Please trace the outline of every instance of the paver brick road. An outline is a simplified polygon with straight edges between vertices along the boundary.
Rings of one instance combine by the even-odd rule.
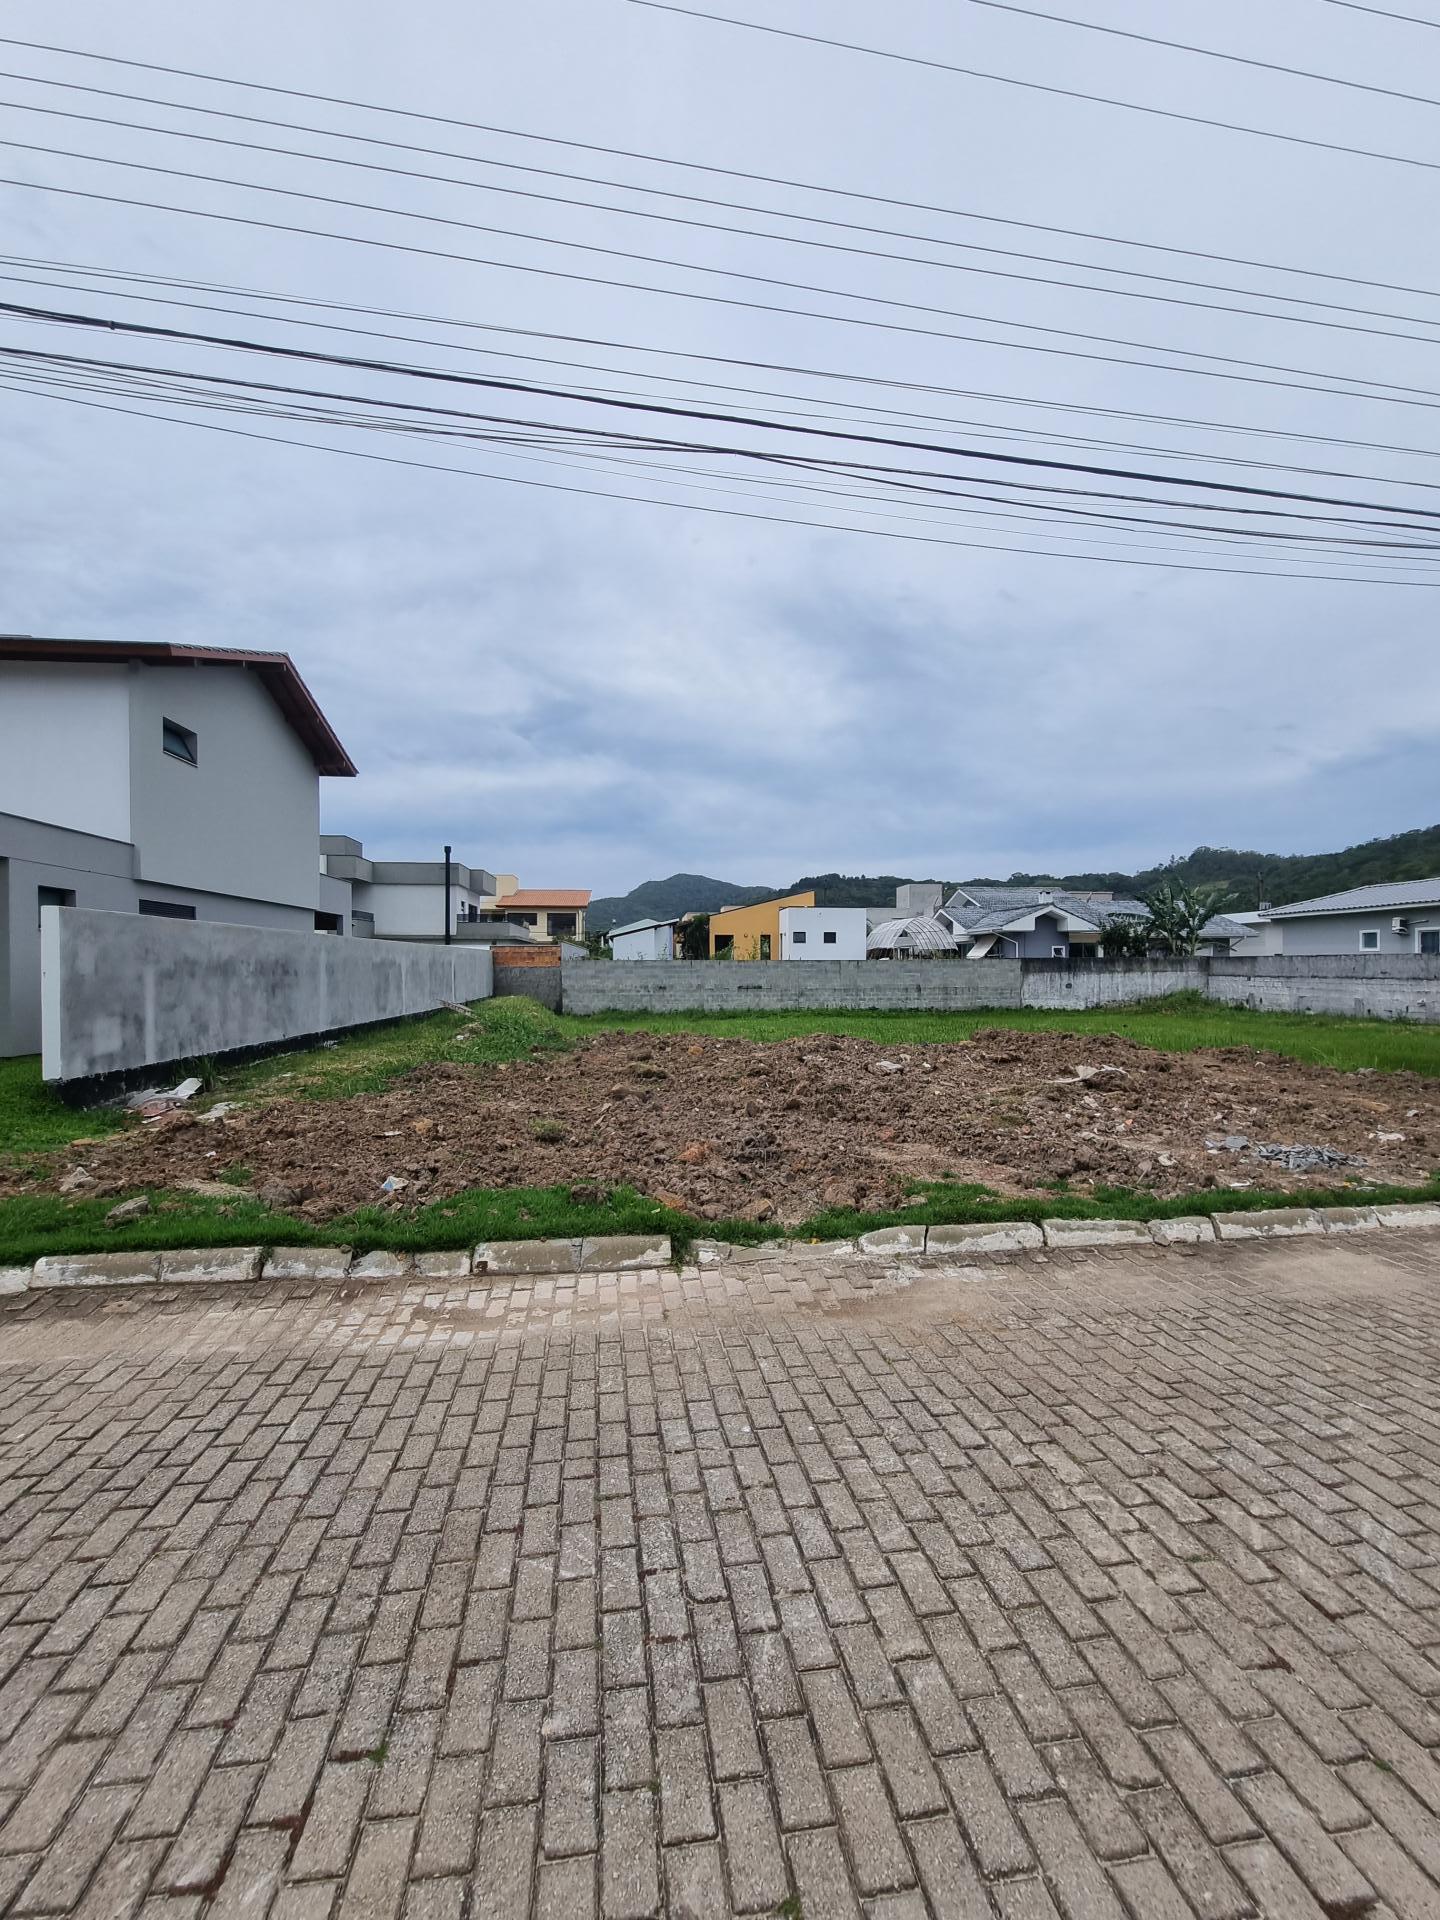
[[[0,1301],[0,1912],[107,1920],[434,1920],[775,1914],[889,1920],[1190,1920],[1440,1914],[1440,1240],[1390,1234],[1323,1243],[1021,1258],[980,1268],[882,1270],[825,1255],[673,1273],[534,1282],[120,1290]]]

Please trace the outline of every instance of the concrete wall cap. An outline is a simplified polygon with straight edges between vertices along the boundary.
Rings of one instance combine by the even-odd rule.
[[[1044,1235],[1040,1226],[1032,1222],[1017,1221],[1001,1223],[974,1223],[931,1226],[927,1232],[927,1252],[931,1254],[953,1252],[968,1255],[1038,1249],[1044,1245]]]
[[[1320,1234],[1323,1230],[1319,1216],[1310,1208],[1257,1209],[1249,1212],[1218,1212],[1212,1217],[1221,1241],[1244,1240],[1273,1237],[1291,1237]]]
[[[1158,1245],[1213,1243],[1216,1237],[1213,1223],[1208,1216],[1183,1216],[1153,1220],[1148,1224],[1152,1240]]]
[[[925,1252],[927,1231],[924,1225],[901,1224],[879,1228],[860,1235],[857,1244],[863,1254],[917,1254]]]
[[[1148,1223],[1134,1220],[1106,1219],[1053,1219],[1042,1222],[1046,1245],[1055,1249],[1098,1247],[1152,1243]]]

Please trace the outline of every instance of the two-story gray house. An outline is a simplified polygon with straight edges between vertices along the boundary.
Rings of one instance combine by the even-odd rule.
[[[288,655],[217,647],[0,636],[0,1057],[39,1050],[40,911],[47,903],[340,934],[349,931],[350,887],[322,874],[319,853],[319,779],[354,775],[356,769]]]

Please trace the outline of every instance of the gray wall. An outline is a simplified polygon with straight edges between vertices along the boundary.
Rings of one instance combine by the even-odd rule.
[[[321,934],[225,924],[160,920],[127,913],[47,908],[42,927],[43,1073],[47,1080],[68,1081],[253,1047],[433,1010],[446,1000],[471,1002],[492,992],[492,959],[488,948],[347,940]]]
[[[1281,955],[1322,955],[1343,957],[1361,954],[1360,931],[1374,929],[1378,935],[1377,954],[1415,957],[1415,930],[1419,927],[1440,925],[1440,913],[1430,909],[1409,913],[1394,908],[1365,914],[1325,914],[1273,921],[1272,926],[1279,932]],[[1394,933],[1391,922],[1398,914],[1409,921],[1409,931]]]
[[[1208,962],[1208,991],[1212,998],[1266,1010],[1329,1013],[1440,1022],[1440,958],[1407,954],[1286,955],[1216,959]]]
[[[564,1010],[569,1013],[853,1009],[965,1010],[1022,1006],[1057,1010],[1130,1004],[1182,991],[1196,991],[1227,1002],[1278,1011],[1321,1012],[1440,1022],[1440,959],[1409,956],[1334,956],[1319,958],[1273,956],[1250,959],[1201,959],[1162,961],[836,961],[809,963],[656,962],[637,967],[566,958],[562,966]]]
[[[41,1049],[40,977],[41,968],[37,890],[43,885],[73,892],[76,907],[135,914],[142,899],[191,906],[198,920],[227,922],[313,932],[314,910],[136,880],[135,850],[131,845],[0,813],[0,887],[5,909],[0,915],[0,940],[5,950],[0,966],[0,1058],[35,1053]]]
[[[137,849],[136,877],[246,899],[264,900],[314,911],[317,897],[319,816],[318,779],[312,756],[259,680],[243,667],[144,666],[131,673],[131,838]],[[190,766],[162,752],[162,721],[167,718],[196,733],[199,765]]]
[[[637,966],[566,958],[562,961],[563,1001],[566,1012],[695,1010],[732,1011],[841,1008],[958,1010],[1020,1005],[1020,964],[1012,961],[967,962],[962,960],[769,962],[659,961]]]

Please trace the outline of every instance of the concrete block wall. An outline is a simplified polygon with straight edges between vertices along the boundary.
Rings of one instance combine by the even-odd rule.
[[[497,996],[515,995],[529,998],[555,1012],[560,1012],[562,1004],[561,950],[552,946],[497,946],[494,950],[494,991]]]
[[[1001,960],[971,963],[957,960],[765,962],[686,961],[622,963],[564,959],[562,971],[564,1009],[567,1013],[685,1011],[723,1012],[820,1009],[959,1011],[1021,1005],[1021,968],[1018,962]]]
[[[1207,992],[1209,962],[1201,959],[1084,961],[1077,963],[1046,959],[1023,961],[1022,1005],[1028,1008],[1048,1009],[1093,1008],[1132,1003],[1185,991]]]
[[[1340,955],[1277,955],[1211,960],[1207,992],[1214,999],[1264,1010],[1290,1012],[1309,1012],[1440,1022],[1440,957],[1357,953]]]
[[[98,910],[46,907],[42,912],[42,1070],[47,1081],[69,1082],[267,1045],[431,1011],[447,1001],[474,1001],[492,995],[493,969],[490,949],[356,939],[214,922],[189,922]]]
[[[571,1013],[841,1009],[869,1010],[964,1011],[1021,1007],[1056,1010],[1131,1004],[1183,991],[1197,991],[1224,1002],[1283,1012],[1317,1012],[1440,1022],[1440,958],[1347,955],[1139,961],[978,961],[673,962],[617,963],[566,958],[561,969],[564,1010]]]

